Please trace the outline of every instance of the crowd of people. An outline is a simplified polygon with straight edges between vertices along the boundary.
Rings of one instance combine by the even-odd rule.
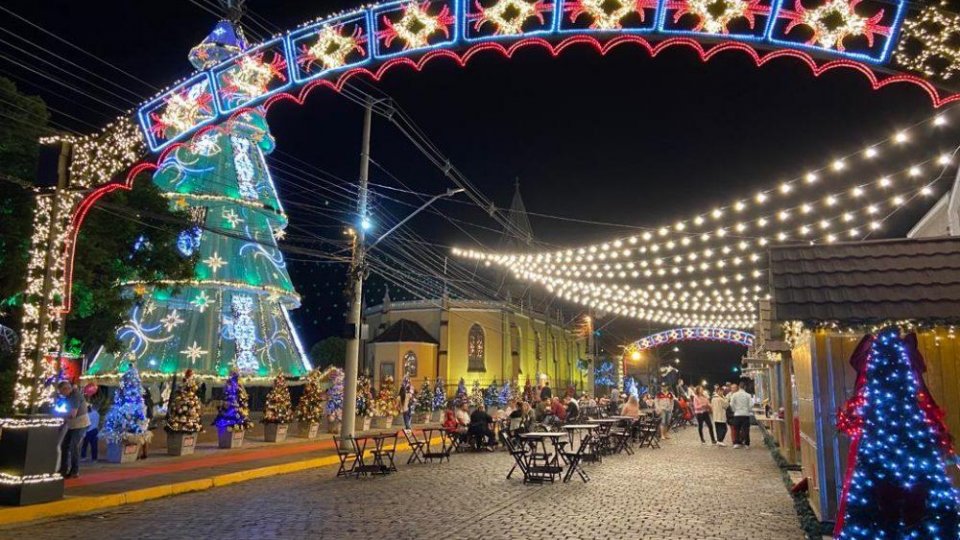
[[[711,444],[725,448],[728,432],[733,449],[750,447],[750,420],[753,402],[752,395],[735,383],[717,384],[711,389],[703,385],[686,386],[681,379],[673,390],[664,384],[656,394],[630,395],[622,403],[619,390],[614,388],[607,397],[597,399],[585,393],[578,397],[570,394],[562,398],[554,396],[548,384],[540,390],[538,400],[511,399],[503,409],[492,416],[482,404],[472,411],[469,403],[451,404],[444,414],[443,427],[450,435],[470,436],[479,449],[493,450],[496,445],[495,428],[496,421],[504,421],[511,432],[526,432],[560,426],[581,419],[583,415],[594,415],[601,410],[611,414],[639,419],[641,415],[648,414],[659,420],[662,439],[670,439],[671,428],[696,421],[701,442],[706,445],[705,428]]]

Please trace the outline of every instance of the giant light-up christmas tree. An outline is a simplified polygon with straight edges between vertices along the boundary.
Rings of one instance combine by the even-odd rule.
[[[264,158],[276,145],[261,110],[252,108],[164,156],[153,179],[175,208],[189,211],[197,225],[181,233],[177,247],[185,257],[199,252],[194,280],[153,289],[136,282],[122,284],[139,300],[118,334],[124,349],[117,355],[101,352],[89,366],[87,375],[111,375],[126,361],[133,363],[145,376],[181,372],[191,368],[198,375],[226,377],[233,365],[244,376],[272,377],[278,374],[303,375],[311,368],[289,319],[288,310],[299,306],[299,298],[292,285],[278,243],[288,222]],[[197,68],[208,68],[246,48],[243,39],[230,22],[220,21],[208,38],[191,52],[191,60]],[[186,116],[213,105],[187,92],[178,103],[169,104],[161,120],[172,129]],[[245,63],[234,79],[247,92],[259,81],[255,65],[251,77],[244,76]]]

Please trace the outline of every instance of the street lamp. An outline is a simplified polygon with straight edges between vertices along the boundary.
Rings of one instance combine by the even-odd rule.
[[[359,366],[361,309],[363,280],[366,269],[365,259],[367,254],[383,240],[415,216],[441,198],[448,198],[466,190],[462,188],[449,189],[444,193],[433,196],[378,238],[368,246],[363,244],[364,232],[372,228],[372,223],[366,215],[362,216],[360,222],[361,233],[354,236],[353,259],[351,265],[351,276],[353,288],[351,309],[347,323],[347,328],[350,333],[346,346],[344,395],[343,404],[343,417],[341,427],[341,437],[349,438],[354,436],[354,430],[356,407],[356,384]]]

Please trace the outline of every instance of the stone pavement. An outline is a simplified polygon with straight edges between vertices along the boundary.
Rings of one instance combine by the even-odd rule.
[[[760,443],[745,451],[701,445],[693,427],[679,432],[659,450],[639,449],[634,456],[621,455],[605,458],[602,464],[586,464],[591,480],[587,485],[575,478],[569,484],[523,485],[519,478],[504,479],[513,461],[504,452],[454,454],[450,463],[406,466],[398,456],[400,472],[391,476],[356,480],[334,478],[331,468],[291,474],[122,507],[114,510],[1,529],[0,538],[58,539],[127,537],[140,539],[183,538],[227,539],[318,538],[554,538],[565,539],[611,538],[792,540],[804,538],[791,501],[767,449]],[[752,440],[763,440],[755,427]]]

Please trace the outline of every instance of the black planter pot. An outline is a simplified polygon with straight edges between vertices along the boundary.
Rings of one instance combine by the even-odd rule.
[[[20,506],[48,502],[63,499],[64,485],[63,477],[59,475],[61,429],[62,421],[49,416],[22,416],[20,417],[0,419],[0,473],[4,473],[0,480],[0,504]]]

